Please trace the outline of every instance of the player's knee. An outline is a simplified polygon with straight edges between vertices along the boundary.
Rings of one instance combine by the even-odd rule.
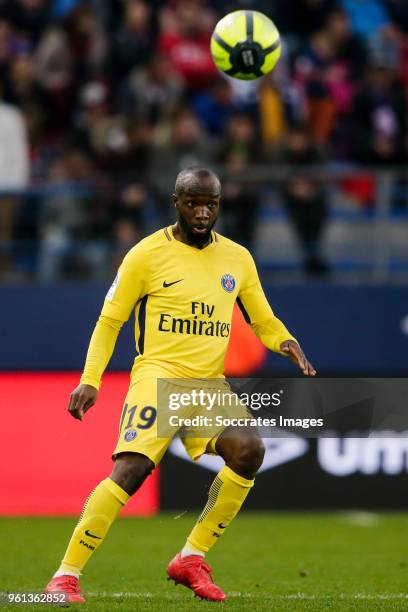
[[[262,464],[265,452],[265,448],[261,439],[256,437],[249,437],[241,440],[235,454],[234,462],[239,468],[241,472],[248,474],[255,474],[261,466]]]
[[[113,470],[110,478],[123,489],[129,495],[133,495],[140,487],[148,475],[150,475],[154,468],[153,462],[146,456],[136,453],[122,453],[117,456]]]

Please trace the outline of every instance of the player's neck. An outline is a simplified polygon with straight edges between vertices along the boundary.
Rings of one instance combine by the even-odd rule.
[[[172,227],[172,232],[175,239],[187,245],[197,249],[201,250],[207,246],[212,242],[212,234],[210,230],[208,238],[205,243],[201,244],[197,244],[196,242],[190,240],[188,236],[177,221]]]

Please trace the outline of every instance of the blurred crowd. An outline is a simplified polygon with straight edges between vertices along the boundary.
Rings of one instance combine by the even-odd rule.
[[[302,170],[305,166],[325,163],[400,166],[406,162],[406,93],[408,82],[408,2],[399,0],[149,0],[0,0],[0,278],[38,278],[45,281],[63,278],[106,278],[126,251],[145,234],[172,219],[169,197],[176,172],[187,165],[210,164],[224,171],[223,232],[251,248],[261,192],[250,181],[252,165],[296,165],[297,173],[277,187],[302,248],[306,271],[319,273],[328,271],[319,253],[319,242],[327,217],[327,194],[319,177]],[[227,12],[241,8],[259,10],[270,16],[282,33],[283,55],[274,74],[253,82],[241,82],[219,75],[209,54],[209,40],[216,21]],[[342,185],[361,205],[369,205],[374,189],[365,175]]]

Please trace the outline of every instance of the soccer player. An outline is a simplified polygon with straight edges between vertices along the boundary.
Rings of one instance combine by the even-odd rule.
[[[111,475],[98,484],[88,497],[60,566],[46,588],[46,592],[65,592],[70,602],[84,602],[78,583],[81,572],[95,550],[100,546],[121,509],[159,463],[172,439],[157,436],[157,379],[200,379],[200,385],[223,389],[228,386],[223,377],[224,360],[229,338],[233,307],[236,301],[255,333],[269,349],[287,356],[308,376],[315,376],[315,370],[283,323],[275,317],[264,295],[252,257],[245,248],[213,231],[219,213],[221,186],[217,176],[207,168],[188,168],[177,175],[173,199],[178,219],[174,225],[160,230],[142,240],[126,255],[105,300],[101,315],[92,336],[80,385],[71,393],[68,410],[73,417],[80,420],[96,401],[102,375],[112,354],[121,327],[135,309],[137,355],[131,375],[131,381],[121,417],[119,439],[113,454],[114,466]],[[221,588],[214,584],[205,556],[237,514],[254,483],[254,477],[263,460],[264,448],[258,433],[249,428],[227,428],[210,437],[184,437],[183,442],[188,453],[195,461],[204,453],[219,454],[225,462],[210,489],[207,503],[181,550],[169,564],[167,570],[169,578],[191,589],[202,599],[222,602],[226,597]]]

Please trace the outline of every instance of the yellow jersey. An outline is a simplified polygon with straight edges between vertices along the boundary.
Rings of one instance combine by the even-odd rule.
[[[137,355],[131,375],[137,379],[150,376],[194,378],[217,378],[223,376],[225,357],[231,330],[231,322],[234,304],[238,303],[246,320],[263,343],[272,351],[279,352],[282,342],[294,338],[273,312],[264,294],[252,256],[246,248],[213,231],[211,243],[201,250],[176,240],[171,227],[166,227],[145,238],[128,252],[106,297],[97,327],[92,338],[83,375],[80,381],[99,388],[100,378],[109,360],[121,325],[135,312],[135,335]],[[108,340],[103,334],[112,334]]]

